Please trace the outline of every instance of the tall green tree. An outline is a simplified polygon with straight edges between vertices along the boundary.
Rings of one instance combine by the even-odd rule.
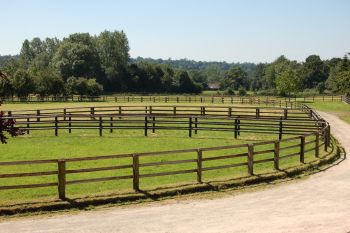
[[[296,93],[301,90],[302,84],[301,80],[296,73],[296,71],[290,68],[287,69],[282,72],[282,73],[277,76],[276,81],[276,88],[280,95],[285,95],[290,96],[292,93]]]
[[[306,88],[312,88],[316,87],[318,83],[326,81],[329,75],[329,69],[327,65],[321,59],[318,55],[310,55],[309,58],[308,56],[302,66],[301,72],[301,76],[303,83]]]
[[[92,78],[93,77],[100,77],[101,73],[99,56],[96,49],[93,39],[88,33],[77,33],[71,35],[67,38],[63,40],[60,44],[53,58],[53,64],[59,71],[64,80],[71,76]]]
[[[99,56],[101,64],[102,72],[104,73],[105,77],[104,83],[110,84],[108,86],[111,91],[120,90],[126,85],[127,81],[125,80],[129,58],[129,45],[128,40],[126,34],[122,31],[116,31],[112,32],[108,31],[104,31],[96,37],[96,46]]]
[[[178,71],[176,77],[177,75],[179,85],[178,86],[178,91],[182,93],[196,93],[200,92],[200,87],[195,85],[195,84],[190,78],[188,74],[188,72],[181,70],[182,71]]]
[[[326,87],[336,93],[340,93],[340,92],[344,91],[341,86],[344,85],[346,88],[347,84],[348,83],[343,84],[341,80],[346,80],[345,76],[347,71],[350,71],[350,62],[348,58],[346,54],[342,59],[333,59],[329,62],[330,64],[329,65],[330,69],[329,76],[326,82]]]
[[[235,90],[237,90],[241,87],[243,87],[245,89],[249,88],[248,78],[248,74],[240,67],[234,67],[227,71],[220,85],[222,89],[231,88]]]
[[[27,71],[22,69],[20,69],[16,71],[11,79],[12,84],[14,91],[16,95],[22,98],[26,98],[29,94],[34,92],[35,90],[35,84],[33,78],[29,75]]]
[[[58,73],[56,70],[51,67],[47,67],[49,68],[44,68],[40,70],[36,73],[34,78],[35,82],[36,89],[35,91],[36,93],[42,95],[40,96],[54,95],[58,95],[63,93],[64,91],[64,82],[62,78]]]

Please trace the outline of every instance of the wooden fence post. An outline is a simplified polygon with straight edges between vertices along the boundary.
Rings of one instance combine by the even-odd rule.
[[[69,133],[71,133],[71,126],[72,128],[71,119],[71,113],[69,113],[69,119],[68,117],[69,122],[68,125],[69,129]]]
[[[37,122],[40,122],[40,110],[37,110]]]
[[[330,125],[328,125],[327,130],[327,147],[330,147],[330,142],[331,136],[330,129]]]
[[[301,135],[303,136],[300,136],[300,162],[303,163],[304,163],[304,159],[305,143],[305,135]]]
[[[30,119],[31,118],[27,117],[27,128],[26,126],[27,130],[26,129],[27,133],[28,135],[29,133],[30,125],[29,121],[30,123]]]
[[[237,139],[237,130],[238,132],[237,128],[238,122],[237,117],[234,122],[234,138]]]
[[[176,106],[174,106],[173,109],[173,115],[177,116],[176,115]]]
[[[63,200],[66,198],[65,192],[66,180],[66,161],[64,160],[58,160],[58,189],[59,197],[62,201]]]
[[[277,170],[279,170],[279,161],[280,147],[280,143],[279,141],[275,141],[274,144],[274,168]]]
[[[317,131],[315,134],[316,137],[315,142],[315,157],[318,158],[319,156],[319,135]]]
[[[237,135],[240,136],[240,127],[241,127],[240,123],[241,119],[240,121],[240,116],[238,116],[237,123]]]
[[[58,119],[56,115],[55,118],[55,136],[58,136]]]
[[[286,107],[284,110],[284,119],[287,119],[288,117],[288,109]]]
[[[99,135],[102,136],[102,128],[103,130],[102,123],[102,118],[100,115],[99,120]]]
[[[312,118],[313,116],[313,110],[311,109],[309,109],[309,117]]]
[[[232,115],[232,108],[230,106],[228,109],[228,117],[231,117]]]
[[[119,105],[118,110],[119,115],[122,115],[122,107],[120,106]],[[121,117],[118,118],[121,119]]]
[[[283,129],[282,117],[280,118],[279,127],[279,140],[281,140],[282,139]]]
[[[198,120],[198,119],[196,116],[194,120],[195,120],[195,134],[197,134]]]
[[[91,107],[90,110],[90,114],[93,115],[95,114],[95,110],[94,107]]]
[[[192,137],[192,117],[190,117],[189,120],[189,137]]]
[[[249,175],[253,175],[253,165],[254,161],[253,157],[254,153],[254,148],[253,144],[248,144],[248,171]]]
[[[110,117],[110,133],[114,132],[113,131],[113,117]]]
[[[155,121],[156,119],[154,116],[152,119],[153,123],[152,121],[152,133],[155,133],[155,129],[156,125]]]
[[[328,147],[328,142],[327,144],[328,138],[327,140],[328,136],[328,127],[327,125],[324,129],[324,151],[327,151]]]
[[[64,121],[66,121],[66,118],[67,112],[65,107],[63,110],[64,117]]]
[[[197,181],[198,183],[202,183],[202,151],[203,150],[199,149],[197,151]]]
[[[139,191],[140,190],[139,187],[139,155],[137,154],[133,154],[133,188],[135,191]]]
[[[147,130],[148,132],[148,119],[147,115],[144,119],[144,126],[145,124],[144,129],[144,136],[147,136],[148,134]]]
[[[257,119],[260,118],[260,108],[256,108],[256,117]]]

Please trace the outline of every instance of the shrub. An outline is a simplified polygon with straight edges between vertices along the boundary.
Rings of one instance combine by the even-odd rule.
[[[225,90],[225,94],[230,95],[235,95],[235,92],[233,88],[230,87]]]
[[[240,87],[238,91],[238,95],[240,96],[244,96],[247,95],[247,91],[242,87]]]

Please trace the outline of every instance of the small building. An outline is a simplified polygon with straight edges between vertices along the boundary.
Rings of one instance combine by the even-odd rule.
[[[220,84],[218,83],[209,83],[208,86],[209,89],[212,90],[219,90],[220,86]]]

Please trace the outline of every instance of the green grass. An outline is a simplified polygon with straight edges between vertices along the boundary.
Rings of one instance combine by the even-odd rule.
[[[349,123],[350,123],[350,105],[339,101],[340,102],[316,102],[308,104],[308,105],[317,110],[327,112],[336,114],[340,118],[345,121]]]
[[[276,136],[258,136],[251,134],[243,134],[238,140],[233,139],[232,133],[212,132],[201,132],[188,139],[187,132],[183,131],[170,132],[166,131],[160,131],[147,137],[143,136],[143,131],[129,130],[118,131],[111,134],[106,131],[102,137],[98,136],[98,132],[83,130],[77,130],[71,134],[60,132],[58,137],[53,136],[53,132],[36,132],[10,140],[6,146],[2,146],[1,161],[66,158],[117,154],[126,153],[157,151],[196,148],[240,144],[262,140],[276,139]],[[82,196],[108,192],[127,192],[132,191],[132,180],[123,180],[67,186],[67,196],[72,197]],[[0,191],[0,205],[18,202],[57,197],[57,187],[16,190]],[[166,185],[170,185],[186,183],[192,183],[196,181],[196,173],[150,178],[142,178],[140,182],[142,189],[152,189]],[[231,179],[248,175],[246,166],[204,172],[203,177],[204,181],[219,179]],[[116,165],[132,164],[130,158],[67,163],[67,169],[87,168]],[[57,170],[57,164],[11,166],[3,167],[1,173],[30,172]],[[118,170],[66,175],[68,180],[104,177],[120,175],[132,175],[131,169]],[[3,179],[2,185],[9,185],[35,183],[57,182],[56,174],[51,176],[16,178]],[[140,163],[187,159],[196,159],[196,153],[140,157]],[[196,168],[196,163],[187,164],[145,167],[140,170],[141,174]],[[246,158],[237,158],[204,162],[203,166],[206,167],[245,162]],[[247,148],[207,152],[203,152],[203,157],[209,157],[247,152]],[[256,175],[268,172],[273,172],[273,162],[254,165]],[[281,168],[299,165],[298,156],[281,162]],[[273,158],[273,153],[257,156],[254,159]],[[273,144],[254,148],[258,150],[273,149]],[[307,161],[313,160],[313,152],[306,155]],[[282,144],[282,146],[297,144],[298,140]],[[291,153],[298,150],[292,149],[283,153]]]
[[[1,145],[0,162],[9,161],[68,158],[142,152],[198,148],[251,143],[277,139],[277,135],[250,134],[244,133],[237,139],[233,139],[233,132],[201,132],[189,139],[187,131],[158,131],[154,134],[150,133],[148,137],[143,136],[143,130],[115,130],[112,134],[105,130],[102,137],[98,136],[98,129],[93,130],[75,130],[70,134],[66,131],[59,130],[59,136],[55,138],[53,130],[43,131],[33,131],[29,134],[10,139],[7,145]],[[111,192],[132,192],[132,180],[121,180],[96,183],[79,184],[67,186],[67,196],[71,198],[84,196],[95,195]],[[0,191],[0,206],[33,201],[49,200],[57,198],[57,187]],[[187,184],[196,182],[196,173],[147,178],[141,178],[140,187],[147,190],[165,186]],[[224,180],[247,176],[247,166],[208,171],[203,173],[203,181]],[[33,109],[78,106],[116,105],[116,103],[40,103],[36,104],[7,104],[2,107],[8,110]],[[96,167],[131,164],[131,158],[114,159],[68,163],[67,169],[89,168]],[[57,171],[57,164],[39,164],[37,165],[24,165],[0,167],[0,174],[23,172]],[[73,174],[67,175],[67,181],[71,180],[126,175],[132,175],[132,169],[125,169],[121,170],[103,171],[89,173]],[[0,179],[0,185],[11,185],[52,182],[57,182],[57,175],[48,176]],[[160,166],[144,167],[140,169],[140,173],[144,174],[196,168],[196,162],[183,164]],[[184,153],[167,155],[141,157],[139,163],[189,159],[196,159],[196,153]],[[203,167],[219,166],[228,164],[246,162],[246,157],[225,159],[203,162]],[[243,153],[247,152],[246,146],[245,148],[203,152],[203,158],[224,155]],[[256,175],[274,172],[273,162],[254,164],[254,171]],[[281,169],[300,165],[297,155],[296,157],[281,160]],[[273,153],[254,156],[255,160],[273,158]],[[273,149],[273,144],[254,147],[256,151]],[[306,162],[314,161],[314,151],[309,151],[306,155]],[[287,142],[282,142],[281,147],[299,144],[298,139]],[[295,148],[284,151],[281,155],[297,152],[300,148]],[[306,149],[311,148],[314,144],[307,144]],[[311,141],[314,137],[308,137],[306,141]]]
[[[123,102],[61,102],[55,102],[51,103],[47,102],[39,102],[37,103],[18,103],[4,104],[0,106],[0,110],[6,111],[25,110],[47,109],[52,108],[63,108],[76,107],[109,106],[120,106],[118,105],[127,106],[147,106],[151,105],[162,106],[216,106],[233,106],[232,104],[228,103],[223,104],[221,103],[213,103],[215,104],[207,103],[194,102],[188,103],[176,103],[172,102],[166,103],[163,102],[159,103],[146,102],[140,103],[141,102],[136,103],[130,102],[131,103]],[[255,105],[239,104],[235,104],[234,106],[240,106],[238,107],[247,106],[251,107]],[[265,106],[264,104],[260,106]]]

